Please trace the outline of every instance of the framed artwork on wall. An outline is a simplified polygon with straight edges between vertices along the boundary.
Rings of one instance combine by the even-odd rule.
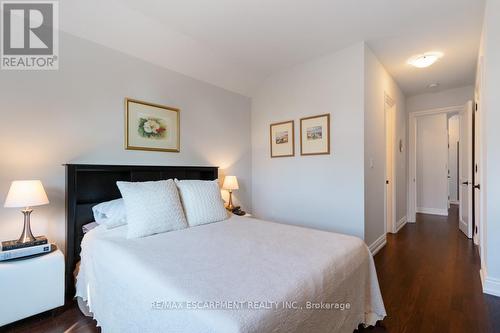
[[[161,151],[166,152],[180,152],[180,110],[176,108],[145,102],[128,98],[125,98],[125,149],[130,150]]]
[[[300,138],[301,142],[300,147],[301,151],[301,155],[317,155],[330,154],[330,114],[323,114],[321,115],[313,116],[300,119]]]
[[[294,144],[294,120],[277,123],[270,124],[270,148],[271,158],[280,157],[290,157],[295,155]]]

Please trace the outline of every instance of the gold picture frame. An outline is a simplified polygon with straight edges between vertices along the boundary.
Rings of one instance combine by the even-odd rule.
[[[271,158],[284,157],[291,157],[295,156],[294,121],[290,119],[290,121],[279,122],[270,124],[270,154]]]
[[[321,114],[300,119],[300,145],[301,155],[305,156],[310,155],[325,155],[330,154],[330,114]]]
[[[180,152],[180,110],[172,107],[142,101],[130,98],[125,98],[125,149],[130,150],[156,151],[167,152]]]

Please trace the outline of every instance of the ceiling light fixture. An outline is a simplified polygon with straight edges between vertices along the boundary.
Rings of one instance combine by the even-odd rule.
[[[433,83],[432,83],[428,85],[429,90],[430,89],[433,89],[438,88],[440,84],[437,82]]]
[[[413,67],[421,68],[425,68],[430,66],[433,64],[442,57],[443,57],[443,53],[439,52],[428,52],[423,54],[422,54],[411,57],[408,61],[408,64],[415,66]]]

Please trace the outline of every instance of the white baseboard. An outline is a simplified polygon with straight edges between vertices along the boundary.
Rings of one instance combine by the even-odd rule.
[[[409,216],[413,216],[408,212],[406,216],[406,219],[407,223],[416,223],[416,220],[411,220],[413,219]]]
[[[480,272],[481,280],[483,288],[484,293],[496,296],[500,296],[500,279],[488,277],[485,271],[486,270],[481,269]]]
[[[385,246],[387,242],[386,236],[385,234],[381,236],[369,246],[369,249],[373,256],[377,253]]]
[[[396,227],[396,233],[400,231],[400,229],[401,229],[406,225],[407,221],[407,220],[406,216],[403,216],[398,222],[397,220]]]
[[[459,221],[459,229],[464,233],[467,235],[468,231],[468,227],[466,222],[461,219]]]
[[[448,210],[446,209],[428,208],[422,207],[417,207],[417,213],[429,214],[434,215],[448,216]]]

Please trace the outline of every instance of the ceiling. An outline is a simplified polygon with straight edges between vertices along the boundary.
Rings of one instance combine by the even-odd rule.
[[[484,8],[484,0],[425,0],[413,1],[391,0],[209,0],[88,0],[82,1],[61,2],[61,29],[70,33],[96,42],[215,85],[249,96],[266,77],[285,68],[325,54],[337,51],[352,44],[365,41],[396,80],[407,96],[428,92],[430,83],[439,82],[439,90],[473,84]],[[437,63],[428,69],[416,69],[406,64],[408,57],[428,51],[442,51],[445,56]]]

